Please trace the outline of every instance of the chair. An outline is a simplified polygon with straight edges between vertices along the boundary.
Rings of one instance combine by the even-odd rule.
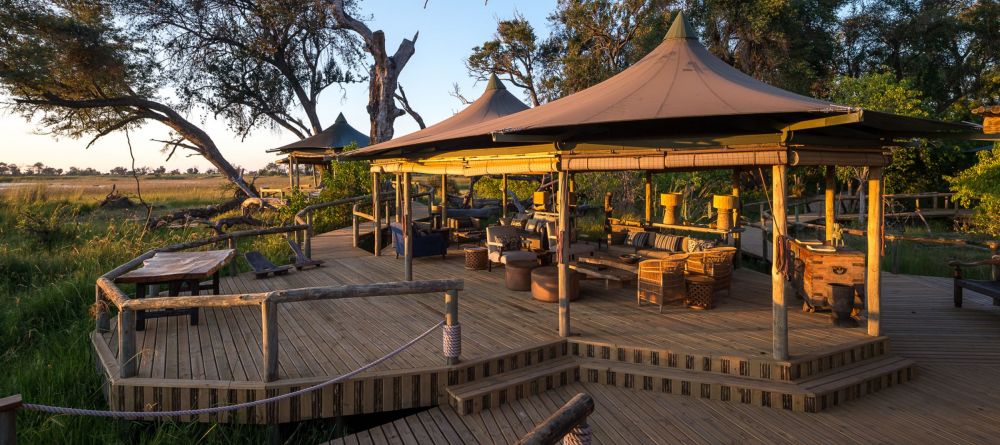
[[[968,289],[974,292],[977,292],[992,298],[995,306],[1000,306],[1000,275],[992,275],[996,280],[973,280],[962,277],[961,267],[990,266],[996,267],[1000,266],[1000,255],[995,255],[988,259],[969,263],[965,262],[951,261],[948,264],[954,268],[954,306],[958,308],[962,307],[963,299],[963,289]]]
[[[249,251],[243,255],[252,268],[256,278],[261,279],[266,278],[272,273],[274,276],[287,274],[288,272],[293,266],[287,265],[278,266],[274,264],[258,251]]]
[[[571,260],[581,255],[587,254],[592,255],[597,250],[597,246],[583,243],[570,243],[568,255]],[[548,250],[555,253],[557,251],[558,241],[557,223],[552,221],[546,221],[545,227],[548,240]]]
[[[522,260],[536,260],[537,256],[535,253],[521,250],[521,245],[522,241],[519,229],[513,226],[491,226],[486,228],[486,243],[489,259],[488,268],[491,272],[493,263],[501,264],[505,264],[509,261]]]
[[[448,232],[440,230],[421,231],[414,228],[412,234],[412,253],[414,258],[439,255],[446,259],[448,242]],[[396,257],[404,254],[405,249],[402,224],[394,221],[390,225]]]
[[[320,267],[324,262],[323,260],[317,260],[307,257],[303,252],[300,245],[296,241],[291,238],[287,238],[287,242],[293,253],[293,259],[295,263],[295,267],[297,270],[301,270],[306,267]]]
[[[667,258],[646,260],[639,263],[637,286],[637,304],[641,305],[644,300],[652,304],[659,304],[659,309],[661,313],[665,301],[667,302],[684,301],[687,296],[684,272],[688,254],[676,254]]]
[[[733,259],[736,252],[736,247],[717,247],[698,252],[691,252],[687,255],[686,266],[687,273],[693,273],[712,277],[715,281],[714,291],[726,290],[727,296],[731,295],[731,279],[733,271]]]

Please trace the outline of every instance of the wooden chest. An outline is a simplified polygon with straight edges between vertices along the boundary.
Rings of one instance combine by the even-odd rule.
[[[865,254],[859,251],[838,246],[835,251],[827,252],[810,249],[809,243],[794,241],[791,245],[791,251],[796,267],[793,279],[797,292],[812,306],[825,307],[829,306],[830,289],[828,285],[832,283],[857,285],[858,290],[863,289],[865,281]],[[820,245],[811,244],[815,247]]]

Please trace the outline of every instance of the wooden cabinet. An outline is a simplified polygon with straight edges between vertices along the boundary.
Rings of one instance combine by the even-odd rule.
[[[825,249],[831,249],[818,243],[804,242],[796,240],[790,244],[791,255],[794,259],[795,271],[792,279],[795,289],[799,296],[805,300],[810,307],[829,308],[830,283],[855,285],[859,291],[863,288],[865,281],[865,253],[856,250],[842,247],[838,247],[831,251]]]

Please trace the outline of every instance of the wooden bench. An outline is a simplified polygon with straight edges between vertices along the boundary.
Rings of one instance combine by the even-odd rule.
[[[953,261],[947,263],[954,268],[954,305],[958,308],[962,307],[963,297],[963,289],[967,289],[991,297],[994,301],[994,305],[1000,306],[1000,255],[994,255],[990,259],[968,263]],[[975,280],[962,278],[961,267],[975,267],[978,266],[992,266],[992,280]]]
[[[252,268],[255,275],[258,279],[265,278],[270,274],[277,275],[282,275],[287,273],[293,267],[289,265],[278,266],[269,261],[264,255],[256,251],[245,252],[245,258]]]

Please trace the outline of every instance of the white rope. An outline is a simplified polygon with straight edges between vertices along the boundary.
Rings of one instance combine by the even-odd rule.
[[[192,416],[238,410],[275,402],[304,394],[347,379],[367,370],[397,355],[431,333],[445,322],[442,321],[388,354],[348,373],[313,386],[270,398],[226,406],[188,410],[168,411],[112,411],[72,408],[26,403],[21,406],[26,409],[56,414],[82,415],[89,416],[119,418],[153,418],[187,416]]]
[[[458,358],[461,354],[461,324],[457,324],[453,325],[442,325],[442,345],[445,357],[450,358]]]
[[[592,440],[592,432],[590,426],[585,422],[573,428],[563,439],[563,445],[590,445]]]

